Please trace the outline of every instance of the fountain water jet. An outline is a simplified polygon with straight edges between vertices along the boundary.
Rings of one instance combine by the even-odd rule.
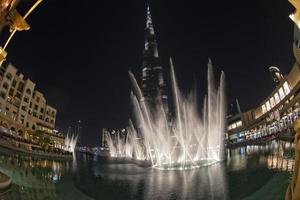
[[[71,135],[70,137],[69,131],[68,129],[68,132],[64,142],[64,147],[62,148],[66,151],[70,151],[69,152],[73,153],[75,152],[75,148],[77,143],[78,137],[78,135],[74,136],[76,135],[72,134]]]
[[[131,98],[134,108],[138,130],[130,123],[127,131],[128,133],[125,140],[114,140],[110,137],[107,138],[111,156],[116,157],[124,157],[150,161],[154,168],[171,170],[176,169],[182,170],[211,165],[224,159],[225,111],[225,75],[223,71],[221,73],[219,88],[215,88],[212,65],[211,61],[208,62],[208,93],[204,100],[202,115],[197,112],[197,101],[195,91],[191,93],[188,97],[183,96],[178,87],[173,66],[172,60],[170,60],[171,68],[171,78],[175,109],[175,116],[172,120],[168,120],[168,114],[164,110],[161,98],[158,98],[156,108],[154,112],[147,103],[143,96],[140,88],[133,74],[129,71],[129,75],[133,85],[134,93],[131,93]]]

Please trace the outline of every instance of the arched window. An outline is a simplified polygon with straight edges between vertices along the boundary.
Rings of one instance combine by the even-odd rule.
[[[6,75],[6,78],[10,80],[12,80],[12,74],[8,72]]]
[[[26,92],[28,95],[31,95],[31,90],[28,88],[27,87]]]
[[[32,125],[32,130],[35,130],[36,129],[35,125]]]
[[[46,122],[49,122],[49,118],[46,118]]]

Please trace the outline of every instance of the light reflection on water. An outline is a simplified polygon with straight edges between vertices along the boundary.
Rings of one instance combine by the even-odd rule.
[[[295,147],[295,143],[273,141],[267,145],[253,145],[245,146],[233,149],[227,149],[227,166],[232,170],[237,170],[235,171],[246,169],[249,161],[249,157],[255,156],[259,155],[259,163],[261,166],[266,165],[270,169],[285,171],[291,173],[294,167],[294,157],[289,155],[293,153]]]
[[[77,160],[72,162],[54,161],[42,159],[38,159],[17,155],[10,155],[10,151],[0,149],[0,171],[5,173],[11,176],[14,184],[10,192],[4,195],[5,199],[89,199],[109,199],[107,200],[129,199],[241,199],[254,193],[260,188],[269,183],[272,178],[279,175],[288,181],[289,173],[292,172],[294,163],[293,156],[293,151],[294,145],[290,143],[274,141],[268,145],[258,146],[248,146],[227,150],[227,161],[208,167],[204,167],[196,170],[180,171],[162,171],[143,167],[133,164],[110,163],[98,157],[80,154],[76,154]],[[280,183],[277,185],[284,191],[287,183]],[[282,198],[284,194],[278,198]]]
[[[4,149],[0,149],[1,152],[0,157],[0,171],[8,175],[12,178],[13,182],[13,186],[9,192],[5,194],[3,199],[47,199],[45,198],[55,199],[56,194],[55,189],[55,183],[59,182],[65,172],[69,170],[69,163],[67,162],[47,160],[43,159],[39,159],[21,155],[15,154],[9,154],[13,152]]]
[[[227,190],[226,186],[227,178],[224,172],[224,164],[222,163],[216,164],[209,167],[204,167],[197,170],[179,171],[163,171],[155,169],[146,169],[133,164],[109,164],[100,166],[100,165],[94,163],[93,171],[93,175],[103,181],[96,182],[96,188],[102,188],[106,185],[115,185],[114,189],[110,188],[102,190],[102,195],[105,195],[109,199],[179,199],[205,199],[209,196],[210,198],[221,199],[226,196]],[[78,185],[84,192],[89,193],[91,192],[89,187],[79,186],[82,182],[92,178],[83,172],[83,176],[85,179],[82,178]],[[123,187],[126,184],[126,190],[130,191],[130,193],[114,193],[113,190],[118,191],[118,189]],[[191,184],[191,179],[194,182]],[[88,184],[82,184],[86,186]]]

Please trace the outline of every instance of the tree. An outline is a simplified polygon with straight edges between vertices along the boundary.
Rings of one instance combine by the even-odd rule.
[[[53,146],[53,142],[50,137],[50,135],[46,132],[41,130],[37,130],[35,131],[31,134],[34,142],[35,142],[43,148],[43,149],[48,150],[49,148],[49,147]]]

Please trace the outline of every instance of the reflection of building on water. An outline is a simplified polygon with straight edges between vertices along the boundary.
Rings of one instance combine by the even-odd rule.
[[[55,183],[59,181],[68,168],[68,166],[66,162],[53,161],[42,159],[36,159],[29,157],[21,156],[17,154],[14,155],[10,154],[2,154],[0,157],[0,172],[4,173],[8,175],[12,178],[14,184],[10,192],[5,195],[6,198],[11,199],[29,199],[36,195],[36,199],[51,199],[55,198],[56,194],[55,189]],[[20,189],[23,192],[20,195]]]
[[[281,171],[286,171],[292,173],[294,166],[295,161],[293,156],[289,155],[289,153],[293,152],[295,147],[295,144],[293,143],[288,143],[288,142],[278,146],[280,147],[276,149],[272,155],[268,156],[268,167],[271,169],[275,169]]]
[[[272,152],[271,154],[266,157],[267,165],[269,169],[275,169],[273,170],[292,172],[294,167],[294,157],[287,154],[295,150],[294,149],[295,145],[292,143],[287,142],[281,143],[272,142],[270,145],[260,146],[255,146],[257,145],[251,146],[247,146],[247,152],[248,154],[255,153],[259,152],[259,153],[263,154],[267,151]]]
[[[268,159],[268,165],[269,169],[273,169],[281,171],[286,171],[292,173],[294,168],[294,158],[289,158],[282,156],[284,155],[276,154],[278,155],[274,155],[268,156],[267,161]]]
[[[272,169],[278,171],[284,171],[292,173],[294,166],[294,157],[289,153],[293,152],[295,147],[294,143],[274,141],[266,145],[252,145],[240,147],[233,149],[228,149],[228,159],[230,159],[229,164],[233,166],[233,169],[237,170],[241,170],[246,168],[248,163],[247,156],[252,155],[258,155],[260,164],[265,164],[268,169]],[[231,159],[231,155],[240,155],[233,158]]]

